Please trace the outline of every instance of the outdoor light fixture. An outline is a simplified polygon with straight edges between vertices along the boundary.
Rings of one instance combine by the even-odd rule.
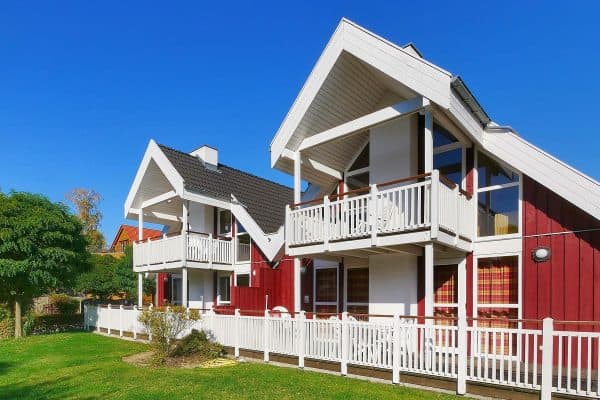
[[[536,248],[532,251],[532,257],[535,262],[543,262],[549,260],[551,256],[551,249],[548,247],[541,246]]]

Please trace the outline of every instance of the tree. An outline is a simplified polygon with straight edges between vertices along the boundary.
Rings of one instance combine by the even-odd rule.
[[[41,195],[19,192],[11,192],[7,194],[0,192],[0,302],[4,301],[14,305],[15,327],[15,337],[22,336],[21,324],[21,310],[23,305],[28,303],[35,297],[43,294],[50,290],[69,285],[78,273],[85,269],[88,255],[86,248],[86,240],[82,233],[82,223],[70,213],[68,207],[61,203],[54,203]]]
[[[83,188],[77,188],[66,194],[67,200],[72,203],[76,210],[77,214],[83,225],[83,231],[88,240],[88,250],[91,252],[99,252],[104,249],[106,242],[104,237],[99,228],[102,217],[102,214],[99,209],[99,203],[102,199],[101,195],[96,191]]]
[[[91,255],[89,262],[91,266],[90,270],[80,275],[77,279],[75,290],[89,294],[101,299],[107,299],[113,296],[124,296],[130,299],[135,299],[137,295],[137,275],[133,270],[133,264],[132,249],[129,245],[124,252],[124,257],[116,258],[109,255],[99,255],[95,254]],[[150,279],[144,279],[144,293],[149,294],[154,293],[154,280]]]

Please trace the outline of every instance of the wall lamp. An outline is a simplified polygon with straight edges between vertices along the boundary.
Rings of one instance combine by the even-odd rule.
[[[532,251],[532,257],[535,262],[543,262],[549,260],[551,256],[551,250],[549,247],[541,246],[536,248]]]

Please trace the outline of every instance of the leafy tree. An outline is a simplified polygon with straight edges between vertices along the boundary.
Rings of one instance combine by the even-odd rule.
[[[99,203],[102,199],[101,195],[96,191],[83,188],[77,188],[66,194],[67,200],[72,203],[76,210],[77,214],[83,225],[83,231],[88,240],[88,250],[92,252],[100,252],[105,248],[106,244],[105,238],[99,229],[100,223],[102,218],[102,214],[99,209]]]
[[[125,248],[124,257],[118,258],[108,255],[91,255],[90,259],[91,269],[78,277],[77,282],[75,286],[76,290],[92,295],[101,299],[107,299],[113,296],[119,296],[124,295],[131,300],[137,298],[137,275],[133,270],[132,248],[130,246]],[[149,294],[154,292],[155,282],[151,279],[144,279],[144,293]]]
[[[82,223],[70,213],[68,207],[61,203],[54,203],[41,195],[19,192],[11,192],[7,194],[0,192],[0,300],[14,305],[15,327],[15,337],[22,336],[21,315],[22,306],[30,303],[33,298],[48,292],[49,290],[70,285],[74,277],[86,268],[86,260],[88,256],[86,249],[86,240],[82,233]]]

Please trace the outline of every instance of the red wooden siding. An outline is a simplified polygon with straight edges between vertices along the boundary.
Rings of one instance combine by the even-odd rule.
[[[523,276],[523,318],[528,319],[542,319],[546,317],[562,320],[600,321],[600,231],[583,231],[600,228],[600,224],[597,220],[525,175],[523,182]],[[537,246],[548,246],[552,253],[549,261],[538,263],[533,261],[531,254]],[[579,329],[577,325],[555,327],[559,329]],[[551,233],[556,234],[543,236],[531,236]]]

